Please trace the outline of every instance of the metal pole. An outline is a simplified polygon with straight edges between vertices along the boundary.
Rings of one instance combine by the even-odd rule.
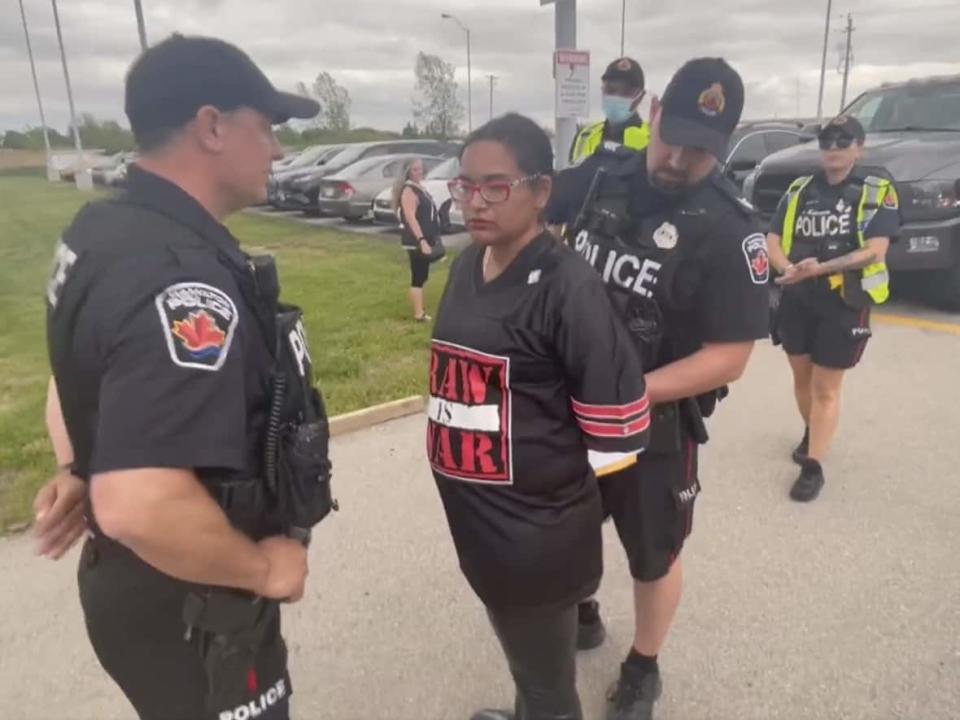
[[[494,88],[495,83],[497,76],[490,74],[488,75],[489,81],[489,119],[493,120],[493,110]]]
[[[576,49],[576,0],[557,0],[555,4],[555,18],[556,50]],[[561,170],[568,166],[569,150],[575,138],[577,126],[576,118],[565,118],[555,117],[556,137],[556,161],[557,169]]]
[[[622,14],[621,33],[620,56],[622,58],[625,54],[625,33],[626,11],[626,0],[623,0],[622,5]]]
[[[468,81],[468,131],[472,133],[472,81],[471,58],[471,53],[470,30],[465,27],[467,42],[467,59]]]
[[[40,116],[45,149],[46,164],[48,179],[51,180],[57,179],[53,176],[53,169],[51,165],[51,148],[49,138],[49,134],[45,117],[32,48],[29,33],[27,20],[24,7],[23,0],[19,0],[20,9],[28,54],[31,70],[33,83]]]
[[[144,18],[143,12],[141,4],[141,0],[134,0],[135,11],[136,13],[141,51],[145,51],[148,46],[147,42]]]
[[[75,181],[78,189],[92,189],[92,179],[86,167],[73,98],[67,62],[65,54],[57,6],[57,0],[51,0],[53,9],[54,17],[67,93],[70,113],[71,124],[78,156],[77,170],[75,174]]]
[[[827,12],[826,16],[822,60],[820,85],[818,98],[817,121],[818,125],[822,120],[822,112],[825,78],[827,51],[827,47],[829,36],[830,20],[832,9],[832,0],[827,0]]]
[[[846,45],[844,61],[844,65],[840,111],[844,109],[846,103],[846,99],[851,58],[852,42],[852,33],[854,30],[852,22],[852,15],[848,12],[847,19],[847,26],[845,31],[846,35]]]

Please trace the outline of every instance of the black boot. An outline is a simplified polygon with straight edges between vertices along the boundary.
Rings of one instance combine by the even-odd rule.
[[[806,428],[802,439],[793,451],[792,456],[793,462],[800,465],[807,456],[809,451],[809,428]]]
[[[801,472],[791,489],[790,496],[793,500],[800,502],[809,502],[817,498],[825,483],[822,467],[818,461],[808,458],[804,458],[801,464]]]
[[[605,628],[599,613],[599,605],[597,601],[591,599],[578,604],[578,618],[577,649],[582,651],[594,649],[600,646],[605,640]]]

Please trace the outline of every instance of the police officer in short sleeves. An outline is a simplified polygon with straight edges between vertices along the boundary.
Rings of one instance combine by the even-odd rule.
[[[600,274],[642,354],[653,411],[650,445],[637,464],[608,478],[601,484],[605,512],[611,515],[628,556],[634,587],[636,622],[633,643],[609,697],[608,720],[649,720],[661,688],[658,658],[680,600],[682,586],[681,551],[693,525],[693,506],[700,489],[697,467],[698,447],[708,440],[703,418],[710,415],[724,388],[742,375],[756,340],[768,336],[768,259],[765,237],[760,233],[751,208],[717,169],[743,108],[744,90],[740,76],[721,58],[703,58],[690,61],[675,74],[660,100],[652,101],[650,144],[645,151],[603,169],[566,239]]]
[[[889,275],[885,262],[886,253],[900,226],[899,201],[894,185],[888,179],[870,175],[857,167],[865,141],[865,130],[854,116],[839,116],[820,131],[821,171],[795,180],[779,204],[768,235],[772,265],[780,275],[776,282],[784,287],[775,323],[794,376],[795,401],[807,429],[792,455],[801,470],[789,493],[792,499],[799,502],[814,501],[826,483],[822,465],[838,424],[840,392],[844,373],[859,363],[870,335],[870,309],[889,298]]]
[[[318,112],[316,102],[277,91],[242,50],[212,38],[174,36],[150,48],[134,63],[126,79],[126,110],[142,154],[128,172],[128,189],[118,198],[94,202],[80,211],[59,242],[47,291],[49,352],[55,381],[51,418],[70,442],[60,458],[74,480],[90,488],[79,497],[86,504],[92,534],[84,548],[78,579],[87,630],[98,659],[144,720],[287,718],[290,685],[277,601],[301,598],[307,569],[304,545],[289,537],[259,500],[277,337],[260,301],[266,291],[251,271],[251,260],[220,221],[230,213],[263,200],[272,161],[281,156],[271,125]]]

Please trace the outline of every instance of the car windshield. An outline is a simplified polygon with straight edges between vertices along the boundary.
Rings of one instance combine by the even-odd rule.
[[[288,169],[306,167],[312,164],[324,154],[329,152],[331,148],[324,146],[313,146],[306,149],[289,163],[285,167]]]
[[[448,180],[457,177],[459,173],[459,160],[456,156],[445,160],[436,166],[426,174],[425,179],[432,180]]]
[[[369,146],[361,144],[347,146],[328,162],[327,167],[331,169],[343,168],[357,161]]]
[[[910,130],[917,131],[960,131],[960,82],[952,83],[932,83],[902,86],[868,92],[856,99],[843,114],[851,115],[857,119],[868,133],[878,133]]]
[[[339,177],[352,178],[357,178],[371,174],[373,174],[390,159],[386,156],[379,156],[377,157],[369,158],[355,162],[346,167],[337,174]]]

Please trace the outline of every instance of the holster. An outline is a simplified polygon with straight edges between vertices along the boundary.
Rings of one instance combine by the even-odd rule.
[[[279,610],[276,602],[218,589],[211,589],[203,593],[191,592],[186,598],[183,609],[183,619],[187,627],[186,640],[196,643],[208,682],[206,702],[208,711],[214,713],[224,708],[243,705],[249,694],[247,684],[249,672],[255,668],[256,660],[268,632],[273,625]]]

